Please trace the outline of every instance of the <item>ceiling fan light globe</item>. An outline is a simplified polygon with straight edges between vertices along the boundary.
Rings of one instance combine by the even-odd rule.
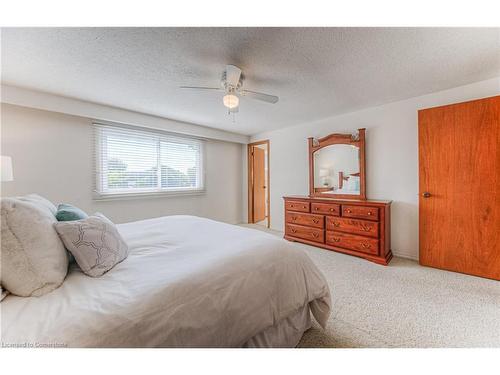
[[[223,98],[223,105],[230,109],[238,107],[239,103],[239,99],[236,95],[230,94],[226,94]]]

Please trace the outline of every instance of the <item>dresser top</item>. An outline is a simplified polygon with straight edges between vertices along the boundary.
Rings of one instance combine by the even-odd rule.
[[[310,201],[331,202],[333,203],[337,202],[341,203],[342,202],[354,204],[370,204],[383,205],[387,205],[391,204],[392,200],[373,200],[369,199],[365,200],[355,199],[341,199],[326,197],[313,197],[302,195],[292,195],[288,196],[284,196],[283,199],[309,200]]]

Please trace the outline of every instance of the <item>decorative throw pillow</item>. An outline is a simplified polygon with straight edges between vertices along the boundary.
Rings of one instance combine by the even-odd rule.
[[[128,254],[128,247],[122,238],[114,224],[102,214],[97,213],[83,220],[74,221],[56,222],[54,225],[65,245],[67,249],[71,252],[82,271],[88,275],[94,277],[101,276],[126,258]]]
[[[58,221],[68,221],[79,220],[88,218],[88,215],[82,210],[77,207],[73,206],[69,204],[59,204],[57,208],[57,211],[55,216]]]
[[[47,209],[55,216],[56,214],[57,209],[55,205],[51,202],[45,198],[37,194],[29,194],[24,196],[16,197],[16,199],[26,202],[30,202],[35,204],[40,207],[43,207]]]
[[[346,189],[350,191],[356,191],[360,190],[360,177],[356,176],[349,176],[347,183]]]
[[[53,226],[56,220],[45,198],[37,199],[32,197],[2,198],[1,203],[1,236],[2,240],[1,263],[1,285],[11,293],[20,296],[40,296],[49,292],[60,286],[64,280],[68,270],[68,256],[63,244]]]

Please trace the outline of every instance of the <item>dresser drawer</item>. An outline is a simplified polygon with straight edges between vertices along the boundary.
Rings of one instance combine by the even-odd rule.
[[[318,228],[323,229],[325,224],[323,215],[319,215],[300,213],[290,212],[286,212],[286,222],[289,223],[308,226],[314,227]]]
[[[326,217],[326,229],[328,230],[344,232],[379,238],[379,223],[363,220],[347,218],[337,217]]]
[[[305,212],[309,212],[310,210],[310,204],[309,202],[295,201],[287,201],[286,200],[285,205],[286,210],[292,211]]]
[[[311,212],[314,214],[323,214],[328,215],[339,216],[340,214],[340,205],[336,204],[318,203],[312,203],[311,206]]]
[[[359,206],[342,205],[342,217],[348,217],[364,219],[378,221],[379,217],[379,210],[377,207]]]
[[[339,232],[327,231],[326,234],[326,243],[329,245],[357,251],[369,254],[378,255],[379,247],[379,240],[355,235],[340,233]]]
[[[291,224],[286,224],[285,234],[291,236],[317,242],[324,243],[324,230],[315,228]]]

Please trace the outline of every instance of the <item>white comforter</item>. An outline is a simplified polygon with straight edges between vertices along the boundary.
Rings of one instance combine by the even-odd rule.
[[[63,285],[54,291],[41,297],[23,298],[10,295],[1,304],[1,340],[4,347],[14,344],[67,346],[74,347],[240,347],[259,332],[275,325],[307,304],[318,322],[324,326],[330,311],[330,296],[328,286],[321,273],[305,253],[280,238],[258,231],[191,216],[170,216],[118,225],[119,230],[130,247],[129,257],[102,277],[92,278],[85,275],[76,267],[72,267]]]

